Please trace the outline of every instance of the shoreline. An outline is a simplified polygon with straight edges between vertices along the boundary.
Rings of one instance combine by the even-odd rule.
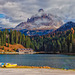
[[[67,70],[53,69],[41,69],[43,68],[39,69],[36,69],[32,68],[34,69],[30,68],[24,68],[26,69],[22,68],[24,69],[20,68],[10,68],[12,69],[8,68],[0,68],[0,75],[75,75],[75,71],[71,70]]]
[[[42,52],[37,52],[32,54],[56,54],[69,55],[75,55],[75,53],[54,53]],[[0,55],[26,55],[24,54],[19,54],[19,52],[0,52]]]
[[[8,68],[0,68],[0,75],[75,75],[75,69],[71,69],[65,70],[67,69],[61,69],[48,67],[46,66],[45,68],[41,67],[27,66],[16,66],[18,67]]]
[[[0,52],[0,55],[26,55],[24,54],[20,54],[17,52]],[[75,55],[75,53],[32,53],[35,54],[57,54],[68,55]]]
[[[19,68],[24,69],[47,69],[60,70],[68,70],[66,71],[70,70],[75,71],[75,69],[70,69],[58,68],[54,68],[47,66],[39,66],[41,67],[35,66],[17,66],[15,67],[0,67],[0,68],[7,69],[11,68],[16,69],[21,69]]]

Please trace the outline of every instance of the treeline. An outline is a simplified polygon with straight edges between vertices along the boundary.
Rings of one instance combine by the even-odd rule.
[[[53,32],[53,33],[41,36],[34,36],[30,37],[26,36],[23,34],[21,34],[21,32],[14,30],[10,30],[9,32],[6,28],[5,31],[0,31],[0,46],[2,46],[6,45],[7,42],[8,44],[8,48],[9,46],[9,44],[21,44],[25,47],[27,48],[31,48],[35,50],[36,51],[42,51],[47,52],[58,53],[56,52],[63,53],[75,53],[75,28],[71,28],[71,30],[63,31]]]
[[[75,29],[71,28],[71,30],[63,31],[59,32],[61,31],[57,32],[53,32],[52,34],[44,35],[45,36],[32,37],[32,41],[34,45],[35,50],[38,51],[42,51],[56,53],[56,52],[63,53],[75,53],[75,32],[74,34],[75,30]]]
[[[0,31],[0,46],[2,46],[6,45],[7,42],[8,44],[8,48],[9,46],[9,44],[21,44],[27,48],[31,48],[29,47],[33,48],[33,45],[30,39],[30,37],[26,36],[23,34],[21,34],[21,32],[14,30],[13,32],[12,30],[8,31],[6,28],[5,31]]]

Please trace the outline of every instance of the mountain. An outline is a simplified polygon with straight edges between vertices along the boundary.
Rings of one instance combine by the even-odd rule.
[[[63,25],[63,23],[60,17],[50,14],[45,13],[43,9],[39,9],[38,14],[36,14],[29,19],[28,17],[27,22],[23,22],[16,26],[15,29],[19,30],[23,29],[32,30],[47,30],[54,29],[54,30],[58,28],[62,25]]]
[[[27,19],[27,22],[23,22],[16,26],[15,29],[16,30],[18,30],[27,35],[38,35],[36,34],[40,35],[41,33],[41,35],[49,33],[57,29],[63,25],[63,22],[61,18],[55,15],[51,14],[45,13],[43,9],[39,9],[38,12],[39,13],[32,16],[32,17]]]
[[[75,27],[75,23],[71,21],[66,23],[56,30],[57,31],[65,31]]]
[[[20,30],[21,33],[29,36],[36,36],[34,35],[38,36],[39,34],[39,36],[44,35],[45,35],[52,32],[54,30],[29,30],[24,29]]]

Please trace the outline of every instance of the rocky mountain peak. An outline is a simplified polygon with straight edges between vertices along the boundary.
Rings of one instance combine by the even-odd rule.
[[[18,25],[17,25],[15,29],[22,30],[22,29],[33,30],[55,30],[61,26],[62,24],[63,26],[63,22],[60,17],[56,16],[52,14],[49,14],[45,12],[44,11],[43,9],[39,9],[38,12],[40,13],[35,14],[30,18],[27,19],[27,22],[23,22]]]
[[[39,9],[38,12],[44,12],[44,10],[43,9]]]

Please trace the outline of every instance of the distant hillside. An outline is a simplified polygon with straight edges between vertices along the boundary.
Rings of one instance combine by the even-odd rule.
[[[59,28],[55,31],[65,31],[75,27],[75,23],[71,21],[69,22],[68,22],[60,27],[61,28]]]
[[[25,48],[23,45],[19,44],[13,44],[15,45],[9,44],[9,48],[8,46],[8,43],[6,43],[6,46],[1,46],[0,48],[0,52],[17,52],[15,51],[19,48]],[[4,49],[3,50],[3,48],[4,48]]]
[[[52,32],[54,30],[28,30],[24,29],[19,31],[21,32],[21,33],[26,35],[27,36],[38,36],[45,35]]]
[[[34,46],[37,51],[43,51],[53,53],[75,53],[75,28],[71,28],[70,30],[63,31],[59,31],[53,32],[49,34],[42,36],[34,36],[36,37],[33,36],[32,38]]]
[[[54,31],[53,29],[51,30],[25,30],[27,29],[23,30],[20,30],[20,32],[25,34],[26,35],[31,36],[34,35],[32,36],[38,35],[39,35],[39,36],[48,34],[57,32],[58,31],[65,31],[70,30],[70,29],[75,27],[75,23],[71,21],[69,22],[68,22],[63,25],[59,28]]]

